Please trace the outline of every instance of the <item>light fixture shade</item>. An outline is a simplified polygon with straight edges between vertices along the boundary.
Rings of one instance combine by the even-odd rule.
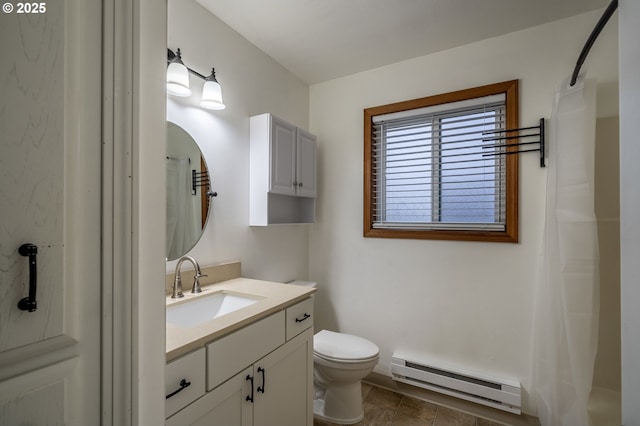
[[[182,62],[180,49],[177,49],[177,54],[171,61],[167,69],[167,92],[176,96],[185,97],[190,96],[192,92],[189,87],[189,72],[187,68]]]
[[[205,81],[203,89],[202,98],[200,103],[201,107],[214,110],[221,110],[226,108],[223,102],[222,97],[222,91],[220,85],[215,78],[215,71],[216,70],[212,69],[212,73]]]
[[[167,69],[167,90],[170,94],[182,97],[190,96],[192,92],[189,87],[189,78],[188,71],[185,65],[177,62],[172,62]]]

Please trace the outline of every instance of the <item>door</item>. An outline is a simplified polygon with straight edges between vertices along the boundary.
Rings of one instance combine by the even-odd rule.
[[[288,195],[295,195],[296,191],[296,157],[295,153],[296,145],[296,128],[293,126],[274,117],[271,117],[270,152],[271,157],[270,162],[271,169],[270,174],[270,192]]]
[[[6,2],[0,17],[0,44],[3,55],[0,61],[0,195],[0,425],[34,424],[81,425],[100,424],[100,336],[101,254],[100,250],[101,84],[101,1],[65,1],[30,3]],[[31,269],[36,271],[31,293],[37,304],[31,303],[28,310],[21,310],[17,303],[30,293]],[[27,242],[33,245],[30,256],[21,255],[18,248]]]
[[[316,197],[316,137],[302,129],[298,129],[297,138],[297,180],[298,182],[297,195],[305,197]]]
[[[309,329],[292,339],[254,365],[254,376],[256,391],[254,402],[254,426],[301,426],[306,425],[311,426],[313,422],[312,394],[313,350],[313,329]]]

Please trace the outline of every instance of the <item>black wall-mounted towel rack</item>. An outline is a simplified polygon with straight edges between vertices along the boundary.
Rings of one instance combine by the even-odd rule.
[[[208,171],[199,172],[193,169],[192,170],[192,195],[197,195],[197,187],[204,187],[208,189],[210,183]]]
[[[485,145],[482,149],[493,149],[495,152],[483,154],[483,156],[492,156],[516,154],[528,152],[540,152],[540,167],[545,167],[545,118],[540,118],[538,126],[533,126],[507,130],[485,131],[484,134],[495,134],[482,139],[484,141],[497,141],[492,145]],[[518,139],[519,143],[507,143],[508,140]],[[524,146],[527,149],[519,149]],[[535,147],[536,143],[539,146]]]

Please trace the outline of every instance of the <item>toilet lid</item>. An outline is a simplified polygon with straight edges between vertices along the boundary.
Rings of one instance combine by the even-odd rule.
[[[358,360],[374,358],[379,354],[379,348],[375,344],[364,338],[352,335],[342,333],[338,333],[326,330],[323,330],[314,335],[314,353],[324,358],[343,360]]]

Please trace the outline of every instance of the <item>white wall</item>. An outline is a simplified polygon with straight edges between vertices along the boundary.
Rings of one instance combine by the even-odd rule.
[[[317,329],[328,328],[363,336],[378,344],[381,350],[381,358],[375,372],[390,375],[390,356],[397,351],[479,372],[520,380],[528,393],[534,287],[542,234],[546,170],[539,168],[536,154],[522,155],[520,161],[520,244],[376,239],[362,238],[363,138],[363,108],[513,79],[520,79],[520,122],[522,126],[535,125],[540,117],[550,118],[554,87],[571,74],[578,54],[601,13],[597,11],[557,22],[315,85],[310,92],[310,124],[319,141],[319,198],[318,221],[310,230],[309,278],[319,282],[319,293],[316,299]],[[616,106],[617,56],[617,22],[614,18],[601,35],[584,68],[590,78],[599,78],[599,107]]]
[[[637,215],[640,210],[640,170],[637,165],[640,158],[640,145],[639,140],[640,124],[640,51],[637,46],[640,35],[640,2],[631,0],[621,0],[620,5],[620,172],[621,196],[621,276],[622,332],[622,410],[623,424],[628,425],[640,424],[640,406],[637,401],[640,390],[640,342],[638,330],[640,326],[640,287],[639,283],[640,271],[640,222]]]
[[[167,118],[185,128],[200,145],[210,170],[213,190],[219,194],[213,201],[211,216],[203,237],[190,253],[203,265],[213,264],[231,260],[241,260],[243,276],[279,281],[286,281],[296,278],[307,279],[308,267],[308,227],[303,225],[290,225],[265,228],[249,228],[249,116],[268,111],[302,128],[308,128],[309,87],[192,0],[170,0],[168,6],[168,47],[174,51],[181,47],[183,60],[187,66],[205,75],[209,74],[212,67],[216,68],[216,76],[222,87],[226,110],[210,111],[199,108],[202,80],[192,76],[190,80],[194,94],[186,101],[169,95],[167,103]],[[167,264],[167,271],[175,270],[175,261]]]

